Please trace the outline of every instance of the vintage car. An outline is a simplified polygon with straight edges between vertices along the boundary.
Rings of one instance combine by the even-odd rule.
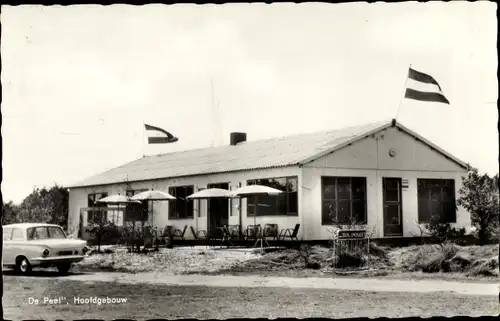
[[[56,266],[59,272],[64,273],[68,272],[71,267],[72,263],[84,260],[86,249],[86,241],[68,238],[61,227],[57,225],[40,223],[20,223],[18,224],[11,224],[2,226],[3,230],[3,246],[2,265],[12,267],[18,272],[25,274],[30,273],[33,267],[45,267]]]

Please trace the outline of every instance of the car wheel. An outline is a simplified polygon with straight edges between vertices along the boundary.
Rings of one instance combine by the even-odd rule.
[[[70,271],[71,265],[70,263],[64,264],[59,264],[58,263],[57,268],[59,272],[59,273],[64,274],[68,273],[69,269]]]
[[[20,257],[16,262],[16,266],[15,270],[25,275],[31,273],[32,269],[32,267],[27,258],[23,257]]]

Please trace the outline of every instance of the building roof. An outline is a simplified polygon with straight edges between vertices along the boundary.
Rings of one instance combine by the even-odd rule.
[[[395,126],[434,148],[448,158],[466,169],[466,164],[450,155],[425,139],[392,120],[334,130],[253,141],[247,141],[232,145],[204,148],[143,157],[139,159],[81,181],[69,187],[83,187],[105,185],[118,183],[144,181],[158,179],[239,171],[302,165],[348,145],[360,139],[392,126]]]

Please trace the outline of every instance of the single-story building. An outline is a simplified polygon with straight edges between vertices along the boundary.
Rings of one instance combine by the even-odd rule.
[[[181,229],[186,225],[211,232],[221,225],[240,225],[244,229],[247,225],[273,223],[278,224],[278,229],[291,228],[300,223],[298,238],[305,240],[322,240],[330,238],[334,221],[345,222],[352,220],[364,225],[374,238],[420,236],[419,227],[433,215],[438,215],[452,226],[470,228],[470,214],[456,204],[457,194],[462,185],[462,177],[468,172],[466,164],[394,120],[323,132],[252,141],[247,141],[245,133],[232,133],[230,145],[183,151],[145,157],[89,178],[70,187],[69,206],[69,228],[73,231],[82,231],[91,213],[84,209],[94,207],[96,199],[114,194],[131,195],[149,189],[165,191],[177,197],[175,201],[155,202],[148,218],[150,224],[160,227],[171,225]],[[263,196],[240,199],[185,200],[186,196],[206,188],[217,187],[231,190],[253,183],[271,186],[286,192],[278,196]],[[148,206],[151,211],[151,205],[129,205],[112,216],[118,226],[137,219],[137,210],[133,206]],[[186,240],[193,237],[188,229]]]

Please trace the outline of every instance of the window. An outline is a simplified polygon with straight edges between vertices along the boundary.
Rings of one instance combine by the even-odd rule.
[[[147,222],[149,218],[149,212],[148,201],[143,201],[140,203],[130,203],[126,204],[125,209],[124,217],[123,221],[128,222],[136,222],[138,221],[143,222]],[[126,190],[126,196],[131,197],[137,194],[148,190],[146,189],[139,190]]]
[[[53,227],[48,227],[49,235],[51,239],[66,239],[66,236],[61,228],[52,226]]]
[[[279,215],[298,216],[298,181],[297,177],[283,177],[281,178],[274,178],[249,180],[246,185],[263,185],[282,190],[284,193],[277,195],[267,195],[251,196],[247,198],[247,216],[270,216]]]
[[[97,201],[103,198],[108,196],[108,193],[103,192],[105,193],[94,193],[88,194],[88,202],[87,206],[90,207],[106,207],[107,205],[103,203],[97,203]],[[95,215],[103,215],[98,211],[89,211],[88,213],[87,222],[93,221],[95,219]]]
[[[12,230],[12,240],[15,241],[24,240],[24,235],[22,230],[18,228],[16,228]]]
[[[48,228],[46,227],[38,227],[34,228],[29,228],[27,231],[28,235],[28,239],[31,240],[48,239],[49,237]]]
[[[356,224],[366,224],[366,177],[322,177],[322,225],[345,224],[355,223]]]
[[[169,219],[183,219],[194,218],[193,213],[193,202],[188,200],[186,197],[194,193],[194,186],[180,186],[178,187],[173,187],[169,188],[169,193],[177,198],[169,202]]]
[[[3,227],[3,239],[4,241],[9,240],[11,239],[12,231],[12,229],[10,228]]]
[[[88,207],[95,207],[102,206],[106,206],[106,205],[101,203],[97,203],[97,201],[108,196],[108,193],[104,192],[105,193],[94,193],[88,194]]]
[[[455,187],[453,179],[417,179],[418,191],[418,217],[419,223],[429,223],[432,217],[436,217],[440,223],[454,223],[456,219]]]

